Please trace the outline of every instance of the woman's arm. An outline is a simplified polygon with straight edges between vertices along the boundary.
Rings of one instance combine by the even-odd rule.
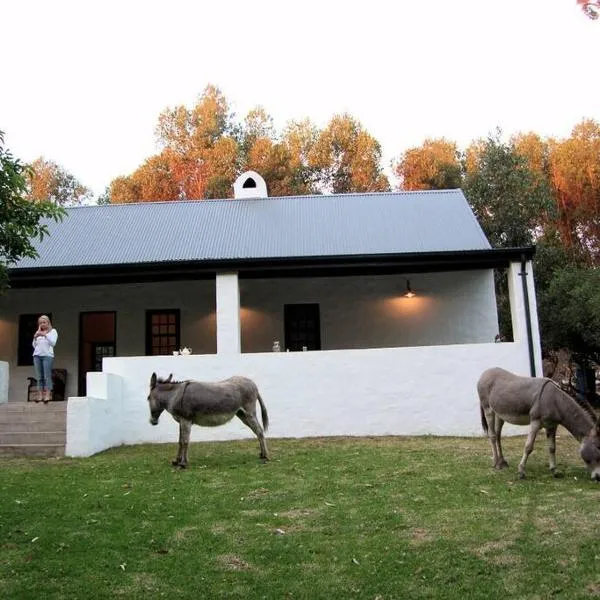
[[[58,333],[56,329],[51,329],[50,331],[46,333],[46,338],[51,346],[53,347],[56,345],[58,337]]]

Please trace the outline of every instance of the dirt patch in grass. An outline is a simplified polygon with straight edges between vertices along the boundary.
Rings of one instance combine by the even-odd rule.
[[[600,580],[599,582],[593,583],[586,586],[586,590],[589,595],[593,597],[600,597]]]
[[[184,540],[191,532],[199,530],[197,526],[189,526],[176,530],[172,537],[173,542],[180,542]]]
[[[410,533],[411,533],[411,544],[416,545],[420,545],[429,542],[433,541],[436,537],[433,533],[423,528],[413,528]]]
[[[223,567],[228,570],[238,571],[243,570],[249,570],[253,567],[246,561],[242,559],[238,556],[231,554],[225,554],[217,557],[217,562]]]
[[[283,517],[291,519],[297,519],[304,518],[312,516],[315,516],[321,512],[315,509],[293,509],[277,513],[279,517]]]
[[[496,540],[498,541],[487,542],[481,546],[477,547],[474,552],[479,557],[491,564],[498,566],[513,566],[519,563],[521,559],[507,551],[515,544],[511,541],[507,540]]]

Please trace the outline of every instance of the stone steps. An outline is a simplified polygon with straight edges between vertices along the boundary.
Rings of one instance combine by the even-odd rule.
[[[21,403],[9,403],[0,405],[0,455],[9,456],[43,456],[47,457],[64,456],[66,441],[66,402],[44,404],[20,402]]]

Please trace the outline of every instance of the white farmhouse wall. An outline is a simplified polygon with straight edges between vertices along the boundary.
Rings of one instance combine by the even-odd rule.
[[[240,279],[240,291],[242,314],[242,352],[270,351],[274,340],[279,340],[284,347],[283,305],[290,303],[319,303],[320,309],[322,350],[491,342],[498,332],[497,314],[493,271],[471,271],[396,275],[284,279]],[[407,277],[417,294],[414,298],[404,298]]]
[[[17,367],[18,322],[20,314],[52,312],[53,322],[59,333],[54,367],[68,369],[67,396],[77,396],[77,369],[79,349],[79,320],[81,312],[96,311],[116,311],[117,340],[116,347],[118,356],[139,356],[145,354],[145,310],[150,309],[178,308],[181,312],[181,343],[202,354],[216,352],[215,285],[212,280],[99,286],[42,288],[34,290],[14,289],[0,299],[0,360],[8,361],[10,369],[9,398],[13,401],[25,401],[29,376],[34,376],[33,367]]]
[[[320,303],[322,348],[326,350],[486,342],[493,340],[498,330],[492,271],[465,271],[465,272],[418,274],[410,276],[412,286],[419,295],[411,299],[401,297],[407,283],[404,276],[339,277],[265,280],[257,279],[239,280],[239,307],[235,293],[238,279],[235,274],[220,275],[221,287],[217,290],[214,280],[99,286],[43,288],[38,290],[16,289],[0,300],[0,359],[9,362],[10,376],[9,399],[16,401],[25,401],[29,376],[33,376],[33,367],[17,367],[18,314],[51,312],[59,335],[54,367],[68,370],[67,396],[76,396],[80,313],[88,311],[116,311],[117,340],[117,356],[139,356],[145,354],[145,310],[175,308],[181,309],[181,344],[192,348],[194,354],[217,353],[216,307],[219,299],[222,310],[221,347],[238,353],[240,345],[238,327],[241,322],[241,352],[263,352],[271,350],[274,339],[284,342],[283,306],[287,303]]]
[[[500,366],[527,376],[527,348],[525,343],[488,344],[338,351],[162,357],[112,358],[104,360],[104,368],[108,374],[121,379],[122,387],[113,402],[112,397],[92,408],[94,427],[87,427],[87,415],[81,416],[81,399],[69,399],[68,438],[81,427],[90,435],[88,449],[81,444],[69,447],[68,454],[81,457],[118,444],[178,442],[178,426],[166,412],[156,427],[150,425],[147,398],[152,371],[164,377],[173,372],[175,379],[219,380],[238,373],[255,379],[268,410],[271,424],[268,436],[272,438],[327,436],[433,435],[482,436],[476,382],[482,371],[490,366]],[[192,429],[192,441],[252,438],[253,434],[238,420],[221,427]],[[505,434],[524,433],[521,428],[506,426]],[[276,443],[272,443],[273,454],[277,453]]]

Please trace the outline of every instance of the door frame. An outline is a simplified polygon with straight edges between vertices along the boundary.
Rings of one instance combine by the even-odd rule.
[[[80,311],[79,316],[79,332],[78,355],[78,371],[77,378],[78,396],[86,396],[86,381],[85,372],[83,372],[83,353],[83,321],[85,315],[102,314],[114,314],[113,342],[115,349],[115,357],[117,354],[117,311],[113,310],[99,310],[97,311]],[[89,342],[93,344],[95,342]]]

